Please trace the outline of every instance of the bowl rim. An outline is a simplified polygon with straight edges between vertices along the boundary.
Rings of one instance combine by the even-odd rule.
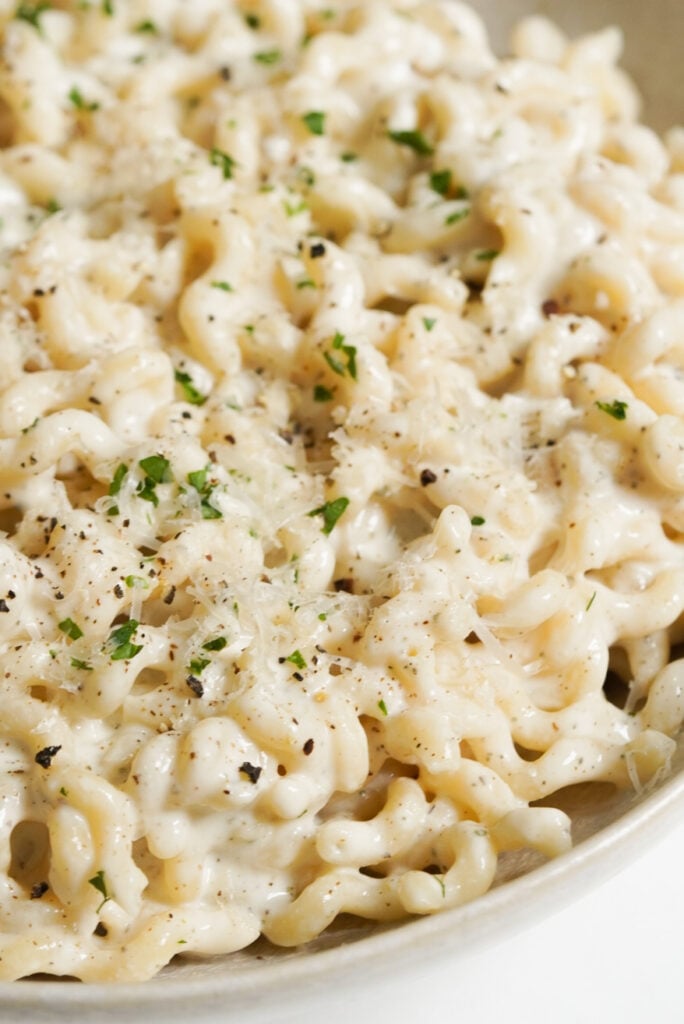
[[[624,869],[645,853],[684,816],[684,770],[679,770],[626,810],[614,821],[582,840],[572,850],[490,891],[470,903],[434,915],[415,919],[329,948],[249,966],[231,964],[230,954],[212,961],[221,964],[217,972],[194,977],[167,972],[143,983],[72,983],[59,980],[0,982],[0,1019],[4,1010],[40,1012],[39,1021],[59,1020],[76,1011],[82,1020],[117,1020],[127,1009],[144,1012],[148,1024],[185,1019],[190,1012],[198,1022],[220,1007],[222,1018],[257,1006],[301,1004],[306,997],[354,975],[356,984],[361,969],[366,983],[381,975],[406,967],[415,968],[426,961],[455,963],[456,959],[480,950],[485,944],[498,944],[512,933],[549,917]]]

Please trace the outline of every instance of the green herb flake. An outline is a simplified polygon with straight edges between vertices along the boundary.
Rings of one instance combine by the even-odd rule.
[[[315,176],[313,171],[307,165],[302,165],[297,170],[297,178],[310,187],[314,186],[315,182]]]
[[[471,211],[470,206],[456,211],[454,211],[446,217],[444,223],[448,226],[461,222],[469,216]]]
[[[111,898],[109,894],[104,870],[99,870],[96,875],[88,880],[88,883],[100,893],[103,897],[102,901],[98,907],[96,912],[99,913],[99,912],[106,902],[108,902]]]
[[[111,17],[114,15],[114,8],[112,0],[103,0],[102,5],[102,10],[105,15]]]
[[[287,200],[283,200],[283,206],[287,216],[292,217],[304,212],[308,209],[307,203],[303,200],[301,200],[297,203],[291,203]]]
[[[61,795],[66,798],[67,798],[69,794],[67,789],[63,786],[61,786],[59,790],[60,795]]]
[[[486,521],[485,518],[479,515],[472,516],[470,521],[473,526],[480,526],[484,525]]]
[[[187,476],[188,483],[196,490],[201,493],[205,490],[208,471],[206,468],[201,470],[191,472]]]
[[[357,379],[357,370],[356,357],[357,351],[356,347],[344,344],[345,336],[337,331],[332,340],[332,349],[336,352],[342,353],[346,359],[346,364],[342,363],[331,351],[324,351],[323,355],[330,368],[338,375],[343,376],[347,374],[355,380]]]
[[[500,250],[492,249],[488,249],[486,250],[482,250],[476,253],[475,259],[480,262],[490,262],[500,255]]]
[[[115,496],[119,494],[123,482],[128,472],[128,468],[126,464],[121,463],[117,468],[109,485],[108,492],[109,496]]]
[[[190,375],[183,371],[176,370],[174,374],[176,382],[180,384],[186,400],[191,404],[199,406],[203,405],[206,401],[208,396],[203,394],[196,388]]]
[[[132,643],[132,639],[138,628],[139,624],[138,620],[130,619],[128,621],[112,631],[108,641],[113,648],[110,657],[112,661],[125,660],[130,660],[137,655],[143,646]]]
[[[325,133],[325,112],[319,111],[310,111],[300,117],[311,134],[321,136]]]
[[[256,53],[252,55],[253,60],[264,65],[272,65],[278,62],[282,57],[281,51],[277,50],[270,50]]]
[[[306,668],[307,663],[301,653],[297,648],[288,656],[287,656],[285,660],[295,665],[298,669],[302,669]]]
[[[147,476],[156,484],[171,482],[173,479],[169,460],[158,453],[140,460],[138,464]]]
[[[326,402],[332,399],[334,395],[333,391],[321,384],[314,385],[313,394],[314,401],[319,402]]]
[[[196,675],[200,675],[207,666],[211,663],[210,659],[202,658],[193,658],[189,663],[189,671]]]
[[[73,657],[70,660],[71,667],[75,668],[79,670],[88,671],[93,671],[93,666],[83,660]]]
[[[387,134],[392,141],[398,144],[413,149],[418,155],[425,156],[433,155],[434,150],[423,134],[418,130],[390,130]]]
[[[204,468],[187,474],[187,482],[196,490],[200,497],[200,508],[203,520],[218,519],[223,517],[221,511],[211,504],[209,500],[217,484],[208,483],[208,468]]]
[[[244,15],[247,26],[253,30],[258,30],[261,24],[261,20],[259,16],[253,13],[247,13]]]
[[[435,171],[430,174],[429,183],[431,189],[442,197],[446,196],[450,192],[452,177],[452,173],[450,169],[443,169],[445,170]]]
[[[72,640],[77,640],[83,636],[83,630],[70,618],[66,618],[59,623],[58,626],[59,630]]]
[[[347,163],[355,162],[359,159],[358,155],[354,152],[350,151],[346,151],[340,154],[340,161]]]
[[[349,504],[349,499],[345,497],[340,497],[330,502],[328,502],[309,512],[307,516],[312,517],[319,515],[323,517],[323,526],[322,531],[325,535],[329,535],[345,511]]]
[[[629,404],[621,400],[617,399],[610,403],[599,401],[595,402],[596,407],[618,421],[624,421],[626,418],[626,412]]]
[[[324,622],[327,620],[327,614],[323,612],[322,612],[317,615],[319,621]]]
[[[45,207],[46,211],[50,216],[62,210],[62,207],[56,198],[51,197],[47,202]]]
[[[75,109],[84,112],[92,112],[99,109],[99,103],[95,101],[86,101],[80,91],[76,86],[73,86],[68,93],[68,98]]]
[[[304,278],[297,282],[296,285],[297,290],[309,289],[316,289],[317,287],[316,283],[310,278]]]
[[[28,434],[30,430],[34,429],[38,423],[40,418],[39,417],[35,417],[32,423],[25,427],[21,429],[22,436]]]
[[[219,636],[202,644],[202,649],[208,651],[221,651],[226,647],[228,642],[226,637],[222,636]]]
[[[211,282],[211,287],[215,289],[224,291],[225,292],[234,292],[233,286],[229,282],[222,280],[216,280]]]
[[[37,31],[42,32],[42,27],[40,23],[40,18],[44,11],[51,8],[51,4],[46,2],[34,4],[24,3],[20,3],[17,8],[14,15],[14,19],[24,21],[33,26]]]
[[[431,332],[436,323],[436,319],[432,318],[424,317],[423,320],[423,324],[427,332]]]
[[[384,698],[378,701],[377,705],[379,709],[384,716],[388,716],[388,710]]]
[[[588,612],[591,608],[594,602],[597,595],[597,591],[594,591],[591,596],[584,610]]]
[[[233,171],[235,164],[235,160],[227,153],[213,146],[209,153],[209,160],[211,165],[219,167],[221,169],[224,179],[231,179],[233,176]]]
[[[138,33],[145,33],[156,34],[158,31],[156,24],[150,19],[145,19],[136,25],[134,31]]]
[[[150,585],[148,580],[143,577],[135,575],[127,575],[124,581],[126,586],[130,589],[148,589]]]

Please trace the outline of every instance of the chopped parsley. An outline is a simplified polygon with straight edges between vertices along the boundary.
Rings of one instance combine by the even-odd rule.
[[[344,344],[345,336],[337,331],[332,340],[332,349],[336,352],[340,353],[346,358],[346,364],[342,362],[339,358],[329,351],[324,351],[323,355],[329,367],[337,374],[341,376],[349,375],[352,379],[357,380],[356,347]]]
[[[93,666],[83,660],[73,657],[70,660],[71,667],[81,670],[86,671],[93,671]]]
[[[306,668],[307,663],[301,653],[297,648],[288,656],[287,656],[285,660],[295,665],[297,668],[302,669]]]
[[[271,65],[277,63],[282,57],[281,51],[277,50],[270,50],[256,53],[252,55],[253,60],[264,65]]]
[[[92,112],[99,109],[99,103],[95,101],[86,101],[77,86],[73,86],[68,94],[68,98],[74,107],[76,109],[83,112]]]
[[[145,19],[135,26],[135,31],[139,33],[147,33],[156,34],[158,31],[156,24],[150,19]]]
[[[259,16],[253,13],[246,13],[244,17],[247,25],[253,30],[258,30],[261,24],[261,20]]]
[[[22,20],[33,26],[38,32],[42,31],[42,27],[40,23],[40,18],[43,12],[51,8],[51,4],[46,2],[36,4],[20,3],[15,12],[14,18],[18,20]]]
[[[193,487],[200,497],[200,508],[203,519],[217,519],[222,518],[222,514],[220,510],[210,503],[210,498],[217,485],[211,483],[208,479],[208,474],[209,470],[208,467],[200,470],[188,473],[187,480],[191,487]]]
[[[151,502],[156,508],[160,502],[156,493],[156,486],[161,483],[166,483],[173,480],[173,475],[171,471],[169,461],[163,456],[158,454],[141,459],[138,464],[145,474],[144,480],[139,483],[136,489],[136,493],[141,499]]]
[[[322,532],[327,535],[331,533],[338,521],[345,511],[349,504],[349,499],[343,496],[324,504],[309,512],[308,516],[313,517],[319,515],[323,516],[323,523]]]
[[[128,469],[127,465],[122,463],[117,468],[108,489],[108,494],[111,496],[115,496],[119,494],[123,481],[128,473]]]
[[[325,131],[325,112],[319,111],[310,111],[300,117],[311,134],[322,136]]]
[[[56,198],[52,197],[47,201],[45,209],[47,213],[51,215],[61,211],[62,207]]]
[[[138,628],[139,624],[138,620],[130,619],[128,621],[112,631],[108,641],[112,647],[112,651],[110,657],[112,661],[129,660],[136,656],[142,649],[142,645],[136,645],[131,641]]]
[[[202,649],[208,651],[221,651],[226,647],[228,642],[226,637],[222,636],[219,636],[202,644]]]
[[[473,526],[480,526],[484,525],[486,521],[485,518],[479,515],[472,516],[470,521]]]
[[[500,255],[500,251],[495,249],[488,249],[477,252],[475,257],[477,261],[484,262],[489,262],[493,260]]]
[[[323,402],[330,401],[333,397],[333,391],[321,384],[314,385],[313,394],[314,401],[319,402]]]
[[[348,163],[357,161],[359,155],[354,152],[350,151],[344,151],[340,156],[341,161]]]
[[[126,586],[130,589],[145,589],[149,588],[149,582],[143,577],[135,575],[127,575],[124,581]]]
[[[312,187],[315,183],[315,174],[307,165],[301,165],[297,171],[297,178],[303,182],[306,186]]]
[[[180,384],[186,400],[191,404],[199,406],[203,405],[207,401],[207,396],[202,393],[196,388],[190,375],[183,371],[176,370],[174,374],[176,382]]]
[[[425,328],[428,332],[432,331],[437,319],[425,317],[423,319],[423,324]]]
[[[227,153],[213,146],[209,154],[209,160],[212,165],[220,168],[222,172],[224,179],[231,179],[233,175],[233,169],[235,165],[235,160]]]
[[[597,595],[597,591],[594,591],[591,596],[585,608],[585,611],[589,611],[593,604]]]
[[[443,197],[447,195],[450,190],[452,178],[452,173],[450,169],[443,169],[445,170],[435,171],[430,174],[429,183],[431,189]]]
[[[200,675],[207,666],[211,663],[210,659],[202,658],[193,658],[188,665],[190,672],[196,675]]]
[[[66,618],[58,624],[58,628],[68,637],[72,640],[77,640],[83,636],[83,630],[70,618]]]
[[[468,217],[471,211],[469,206],[450,213],[445,219],[445,224],[449,226],[459,222]]]
[[[606,413],[616,420],[623,421],[626,419],[626,411],[628,407],[628,403],[627,402],[617,399],[610,403],[600,401],[596,401],[595,404],[600,410]]]
[[[388,716],[388,710],[384,698],[378,701],[377,705],[379,709],[384,716]]]
[[[314,280],[310,278],[304,278],[296,283],[296,288],[299,290],[310,288],[315,289],[317,286]]]
[[[425,156],[433,155],[434,149],[422,133],[418,130],[390,130],[387,134],[392,141],[398,144],[413,149],[418,155]]]
[[[222,280],[216,280],[211,282],[211,287],[220,290],[227,292],[234,292],[234,288],[229,282]]]
[[[103,0],[102,5],[102,9],[104,14],[110,17],[114,15],[114,8],[113,3],[109,0]]]
[[[304,212],[308,209],[307,203],[303,200],[301,200],[297,203],[291,203],[287,200],[283,200],[283,206],[287,216],[292,217]]]
[[[99,912],[106,902],[108,902],[111,898],[109,894],[104,870],[99,870],[96,875],[88,880],[88,883],[100,893],[103,897],[102,901],[98,907],[96,912],[99,913]]]

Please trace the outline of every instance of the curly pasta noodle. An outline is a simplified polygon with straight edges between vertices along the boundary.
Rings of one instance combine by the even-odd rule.
[[[328,10],[309,0],[60,0],[51,4],[3,5],[0,17],[0,276],[0,635],[1,681],[0,978],[43,972],[92,980],[144,980],[177,955],[230,953],[263,935],[284,946],[307,942],[344,912],[384,921],[461,905],[491,887],[501,853],[526,846],[550,858],[570,848],[571,823],[552,798],[564,786],[597,780],[640,790],[667,772],[684,714],[684,660],[677,658],[684,611],[684,197],[680,131],[663,141],[637,122],[637,95],[617,65],[620,35],[613,29],[571,42],[542,18],[518,26],[510,59],[495,58],[476,14],[456,1],[344,0]],[[622,701],[606,696],[606,677],[619,681]]]

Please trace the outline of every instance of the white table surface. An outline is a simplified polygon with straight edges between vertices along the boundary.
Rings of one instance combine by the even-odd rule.
[[[684,1014],[684,823],[653,847],[646,838],[646,853],[595,891],[540,923],[452,965],[441,963],[415,974],[381,979],[370,986],[330,992],[317,1007],[307,1006],[304,1012],[284,1009],[280,1015],[269,1013],[269,1021],[326,1024],[440,1024],[446,1022],[534,1024],[683,1024]]]

